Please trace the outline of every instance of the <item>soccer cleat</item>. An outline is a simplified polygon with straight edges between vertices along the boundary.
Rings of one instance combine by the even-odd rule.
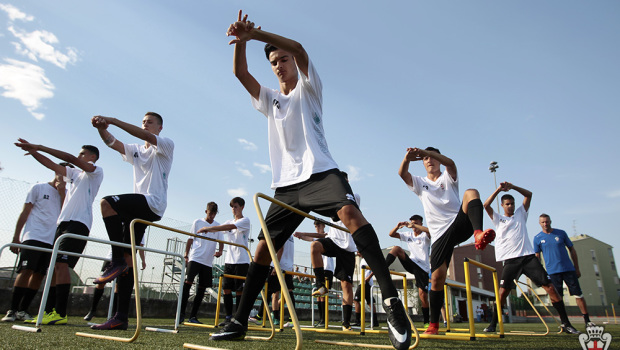
[[[41,322],[42,325],[66,325],[67,323],[67,316],[62,317],[54,310],[50,313],[46,314],[43,318]]]
[[[423,328],[425,329],[429,328],[430,324],[431,323],[424,323]]]
[[[444,327],[447,327],[447,321],[443,321]]]
[[[355,322],[351,324],[351,327],[360,327],[361,325],[361,323],[359,322]]]
[[[25,320],[24,323],[31,324],[35,324],[37,319],[36,317],[32,317],[34,318],[30,320]],[[43,318],[47,317],[48,313],[46,312],[43,313]],[[53,313],[55,310],[56,309],[53,309]]]
[[[225,320],[224,321],[219,323],[218,326],[219,327],[224,327],[229,323],[231,322],[232,316],[226,316]]]
[[[273,322],[274,326],[279,326],[280,324],[280,320],[275,318],[274,317]]]
[[[325,295],[328,293],[328,289],[324,286],[322,286],[316,289],[316,290],[312,292],[312,296],[315,297],[320,297]]]
[[[25,311],[18,311],[16,314],[16,320],[25,321],[33,320],[34,319],[30,314]]]
[[[117,263],[112,261],[102,274],[102,275],[95,279],[94,284],[102,284],[107,283],[113,280],[128,270],[128,265],[124,262]]]
[[[591,322],[587,322],[586,324],[586,328],[592,327],[596,327],[596,324],[595,323],[590,321]]]
[[[243,325],[238,321],[232,318],[230,322],[223,328],[218,332],[211,335],[210,340],[218,341],[223,340],[243,340],[247,331],[247,327]]]
[[[426,330],[423,334],[432,335],[438,335],[439,330],[438,327],[438,323],[429,323],[429,325]]]
[[[93,319],[91,318],[94,318],[95,313],[92,309],[87,315],[82,318],[86,321],[89,321]]]
[[[581,334],[581,332],[575,329],[572,325],[568,324],[562,324],[560,327],[563,331],[569,334]]]
[[[204,324],[200,321],[195,317],[190,317],[188,321],[188,323],[199,324]]]
[[[492,333],[496,332],[496,327],[494,325],[490,325],[483,329],[484,332]]]
[[[257,318],[253,317],[249,316],[251,317],[248,317],[248,323],[259,324],[260,322]]]
[[[90,329],[99,330],[127,330],[128,326],[128,321],[117,318],[117,314],[112,317],[105,322],[101,324],[92,325]]]
[[[14,322],[16,319],[16,315],[15,311],[9,309],[5,317],[2,318],[2,321],[5,322]]]
[[[495,231],[492,229],[488,229],[483,231],[481,230],[477,230],[474,232],[475,244],[475,248],[478,250],[484,250],[488,244],[492,242],[495,238]]]
[[[315,324],[314,327],[317,328],[323,328],[325,327],[325,323],[324,320],[321,320]]]
[[[387,315],[387,323],[390,341],[395,349],[400,350],[408,349],[411,342],[411,326],[409,323],[407,315],[401,300],[395,297],[391,297],[383,301],[383,305]]]
[[[353,331],[351,325],[347,325],[343,324],[342,327],[342,331],[349,332],[349,331]]]
[[[282,326],[285,328],[293,328],[294,326],[292,322],[287,322]]]

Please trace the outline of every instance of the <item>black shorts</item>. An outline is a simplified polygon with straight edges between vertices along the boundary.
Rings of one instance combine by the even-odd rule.
[[[326,281],[326,286],[328,289],[332,288],[333,284],[334,273],[333,271],[325,270],[324,273]]]
[[[431,272],[435,271],[438,268],[445,262],[447,267],[448,267],[453,254],[454,247],[468,240],[473,234],[473,227],[467,215],[462,211],[462,204],[454,221],[443,235],[438,240],[433,243],[431,250],[431,255],[430,259],[431,263]]]
[[[320,238],[315,241],[318,242],[323,246],[323,255],[336,258],[335,269],[333,275],[341,281],[352,283],[353,281],[353,275],[355,268],[355,253],[347,251],[341,248],[328,238]]]
[[[371,303],[371,287],[370,285],[367,281],[365,284],[365,297],[366,303],[370,305]],[[361,283],[357,288],[355,293],[354,300],[355,301],[360,302],[361,298]],[[373,303],[376,304],[374,297],[372,297]]]
[[[326,216],[338,221],[337,212],[346,205],[353,205],[357,208],[353,191],[339,169],[332,169],[327,171],[314,174],[307,180],[297,184],[276,188],[274,198],[307,213],[313,211],[320,215]],[[266,215],[265,221],[276,250],[280,249],[302,221],[304,217],[288,210],[272,202]],[[262,230],[257,238],[264,239],[264,234]]]
[[[159,221],[161,217],[154,213],[149,207],[144,195],[131,193],[133,194],[112,195],[104,197],[103,200],[106,200],[121,218],[123,225],[123,238],[122,243],[130,244],[130,224],[133,219],[141,219],[153,222]],[[140,223],[136,223],[134,229],[136,244],[139,245],[142,240],[147,225]],[[125,248],[125,251],[130,252],[131,248]]]
[[[425,271],[421,268],[413,261],[408,257],[405,261],[401,260],[400,261],[406,271],[413,274],[415,277],[417,287],[424,290],[428,290],[429,280],[429,273]]]
[[[504,265],[500,282],[500,287],[506,289],[512,289],[516,287],[513,280],[517,280],[524,273],[528,278],[538,286],[545,286],[551,284],[551,281],[545,270],[534,254],[510,259],[504,261]]]
[[[65,233],[71,233],[89,237],[89,229],[85,224],[75,221],[63,221],[57,227],[55,239],[58,239],[59,236]],[[59,246],[59,250],[81,254],[86,246],[87,241],[85,240],[69,238],[70,239],[63,239]],[[69,267],[73,269],[76,265],[79,259],[78,256],[61,255],[59,254],[56,260],[57,263],[67,263]]]
[[[190,261],[187,266],[186,279],[186,283],[192,284],[196,276],[198,276],[198,287],[204,288],[208,288],[212,287],[212,280],[213,278],[212,269],[213,268],[195,261]]]
[[[583,295],[577,276],[576,271],[565,271],[567,272],[557,273],[549,275],[550,279],[554,285],[557,291],[562,298],[563,295],[563,281],[567,286],[569,291],[569,295],[579,297]]]
[[[267,281],[268,285],[268,292],[271,293],[280,292],[281,290],[281,286],[279,282],[278,278],[276,274],[272,274],[273,267],[270,268],[270,273]],[[293,276],[289,274],[284,274],[285,280],[286,285],[288,290],[294,290]],[[283,274],[286,271],[282,271]]]
[[[45,275],[49,266],[51,256],[51,252],[45,252],[22,248],[20,248],[19,262],[17,272],[18,274],[23,270],[32,270],[33,272]],[[27,240],[21,243],[30,246],[52,249],[54,247],[50,244],[35,240]]]
[[[224,274],[231,275],[241,276],[246,277],[248,272],[249,264],[225,264],[224,270]],[[228,278],[224,277],[223,282],[223,289],[225,290],[242,291],[245,283],[245,279],[238,279]]]

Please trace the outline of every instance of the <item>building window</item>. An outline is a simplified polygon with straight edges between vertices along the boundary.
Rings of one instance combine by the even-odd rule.
[[[601,280],[597,280],[597,284],[599,292],[603,292],[603,288]]]
[[[599,273],[599,270],[597,264],[593,264],[595,275],[597,276],[601,275]]]
[[[601,305],[605,306],[606,305],[605,300],[605,296],[601,294],[600,297],[601,301]]]
[[[593,262],[594,261],[596,261],[596,255],[594,250],[590,250],[591,252]]]
[[[611,267],[613,271],[616,271],[616,268],[615,263],[612,259],[611,263]]]

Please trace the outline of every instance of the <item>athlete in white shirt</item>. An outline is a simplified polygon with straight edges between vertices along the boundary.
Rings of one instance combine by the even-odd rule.
[[[413,215],[409,221],[400,222],[390,231],[389,236],[393,238],[397,238],[406,243],[410,252],[409,257],[400,246],[394,246],[386,257],[386,262],[390,265],[398,258],[405,270],[414,275],[418,289],[421,302],[424,326],[426,329],[429,325],[429,309],[428,292],[430,265],[429,255],[430,251],[430,234],[428,228],[422,226],[423,218],[419,215]],[[405,226],[414,230],[411,232],[397,232]]]
[[[22,211],[17,220],[12,243],[52,249],[55,235],[57,221],[65,195],[65,184],[61,176],[56,175],[54,180],[46,183],[39,183],[32,186],[27,195]],[[10,309],[2,320],[6,322],[33,320],[28,311],[29,306],[35,296],[46,273],[49,265],[51,253],[11,247],[12,252],[19,255],[18,269],[13,288]]]
[[[495,238],[493,230],[482,231],[483,215],[483,210],[478,191],[474,189],[469,189],[465,191],[462,202],[459,195],[457,171],[456,165],[453,160],[441,154],[436,148],[429,147],[424,150],[417,148],[408,148],[405,156],[399,168],[399,174],[410,190],[416,194],[422,202],[431,237],[431,290],[429,294],[430,314],[430,324],[424,334],[438,334],[438,326],[440,311],[444,301],[444,284],[449,263],[451,259],[454,247],[475,235],[477,249],[482,249]],[[425,177],[413,176],[409,171],[409,164],[413,161],[422,161],[427,173]],[[445,165],[445,171],[441,172],[441,165]]]
[[[490,325],[483,330],[487,332],[495,332],[498,319],[498,310],[501,310],[511,289],[515,288],[514,282],[523,274],[548,293],[553,306],[559,313],[562,323],[561,328],[569,334],[580,334],[569,322],[562,298],[557,291],[547,273],[536,256],[528,235],[526,224],[532,196],[532,192],[504,181],[487,199],[484,204],[487,214],[491,217],[497,232],[495,246],[496,260],[504,262],[500,284],[499,295],[499,305],[495,305],[494,313]],[[514,189],[524,197],[522,206],[515,210],[515,200],[512,195],[506,194],[501,197],[501,205],[504,210],[504,215],[496,213],[492,207],[493,202],[500,192],[507,192]]]
[[[16,145],[26,151],[47,168],[66,178],[66,195],[57,223],[56,238],[65,233],[72,233],[88,237],[92,223],[92,206],[103,179],[103,169],[93,164],[99,159],[99,151],[95,146],[83,145],[77,157],[65,152],[40,145],[31,144],[22,139]],[[49,290],[55,297],[54,311],[46,314],[41,324],[58,325],[67,323],[67,306],[71,283],[69,268],[74,269],[80,257],[63,254],[58,256],[55,266],[54,275],[56,285],[55,291]],[[81,254],[86,246],[86,240],[70,239],[64,239],[59,246],[59,250],[72,252]],[[77,169],[67,166],[62,166],[53,162],[38,152],[44,152],[71,164],[75,165]]]
[[[192,285],[196,276],[198,276],[198,282],[192,308],[188,322],[191,323],[202,323],[196,318],[205,293],[206,289],[212,287],[212,283],[213,277],[212,268],[214,257],[221,257],[224,244],[204,239],[190,237],[187,242],[184,256],[187,264],[185,285],[183,287],[183,292],[181,306],[181,323],[185,317],[187,303]],[[219,223],[214,220],[218,212],[218,205],[214,202],[209,202],[205,210],[206,216],[204,219],[195,219],[190,232],[202,237],[217,240],[222,240],[221,236],[218,231],[212,232],[199,232],[200,228],[211,226],[219,226]]]
[[[130,243],[130,224],[133,219],[141,219],[154,222],[161,219],[166,208],[168,181],[173,161],[174,145],[173,140],[159,135],[163,128],[163,118],[155,112],[147,112],[142,120],[142,128],[111,117],[95,116],[90,120],[106,145],[120,154],[123,160],[133,166],[133,193],[107,196],[101,200],[101,211],[108,235],[111,241],[117,242]],[[118,287],[119,297],[117,314],[103,324],[93,325],[92,329],[104,330],[117,329],[126,329],[133,283],[133,269],[130,249],[112,245],[112,262],[107,270],[95,280],[96,284],[108,282],[118,277]],[[144,141],[144,145],[134,144],[126,144],[115,138],[107,129],[111,124]],[[145,224],[136,224],[134,228],[135,242],[140,242],[146,229]]]

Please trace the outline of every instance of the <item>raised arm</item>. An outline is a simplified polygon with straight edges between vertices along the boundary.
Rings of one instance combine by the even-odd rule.
[[[60,175],[66,176],[66,167],[57,164],[48,158],[38,153],[38,151],[47,153],[66,162],[71,163],[87,172],[93,172],[97,168],[92,164],[82,160],[66,152],[40,145],[30,143],[24,139],[18,138],[19,143],[15,143],[16,146],[21,148],[32,156],[40,163],[49,169]]]
[[[307,241],[311,241],[315,238],[324,238],[328,235],[315,232],[296,232],[293,234],[295,238],[301,239]]]
[[[413,178],[409,171],[409,165],[411,161],[422,160],[418,156],[414,154],[412,148],[408,148],[405,156],[399,168],[398,173],[399,175],[408,186],[413,187]]]
[[[457,169],[456,165],[452,159],[446,156],[434,151],[429,151],[417,148],[414,148],[413,151],[417,156],[421,158],[428,157],[435,159],[445,166],[446,170],[453,180],[457,180]]]
[[[397,238],[400,239],[400,235],[397,231],[403,227],[406,227],[408,224],[408,222],[404,221],[403,222],[399,222],[389,233],[389,236],[393,238]]]
[[[524,196],[523,205],[524,209],[528,212],[530,205],[532,196],[532,192],[523,188],[520,187],[512,184],[508,182],[505,182],[500,185],[503,185],[506,189],[506,191],[513,189],[518,192],[522,195]]]
[[[491,219],[493,219],[493,213],[492,204],[495,199],[499,193],[503,190],[503,184],[500,184],[496,190],[487,198],[483,205],[484,208]]]
[[[107,129],[109,125],[107,121],[103,118],[99,116],[94,116],[91,120],[93,127],[95,127],[104,143],[109,147],[124,155],[125,153],[125,149],[124,144],[120,141],[116,140],[116,139]]]
[[[122,121],[116,118],[110,117],[98,116],[92,117],[93,126],[100,130],[102,128],[107,129],[107,126],[112,125],[116,126],[121,129],[133,136],[145,141],[153,145],[157,145],[157,139],[156,135],[146,130],[139,127]],[[112,146],[108,145],[109,138],[104,138],[100,131],[100,135],[106,144],[116,150],[124,154],[124,145],[122,152],[116,148],[118,144],[116,143],[119,142],[121,146],[123,143],[117,140],[111,144]]]
[[[225,232],[237,229],[237,226],[233,224],[223,224],[225,225],[209,226],[203,227],[197,231],[198,233],[211,232],[219,232],[217,231]]]

